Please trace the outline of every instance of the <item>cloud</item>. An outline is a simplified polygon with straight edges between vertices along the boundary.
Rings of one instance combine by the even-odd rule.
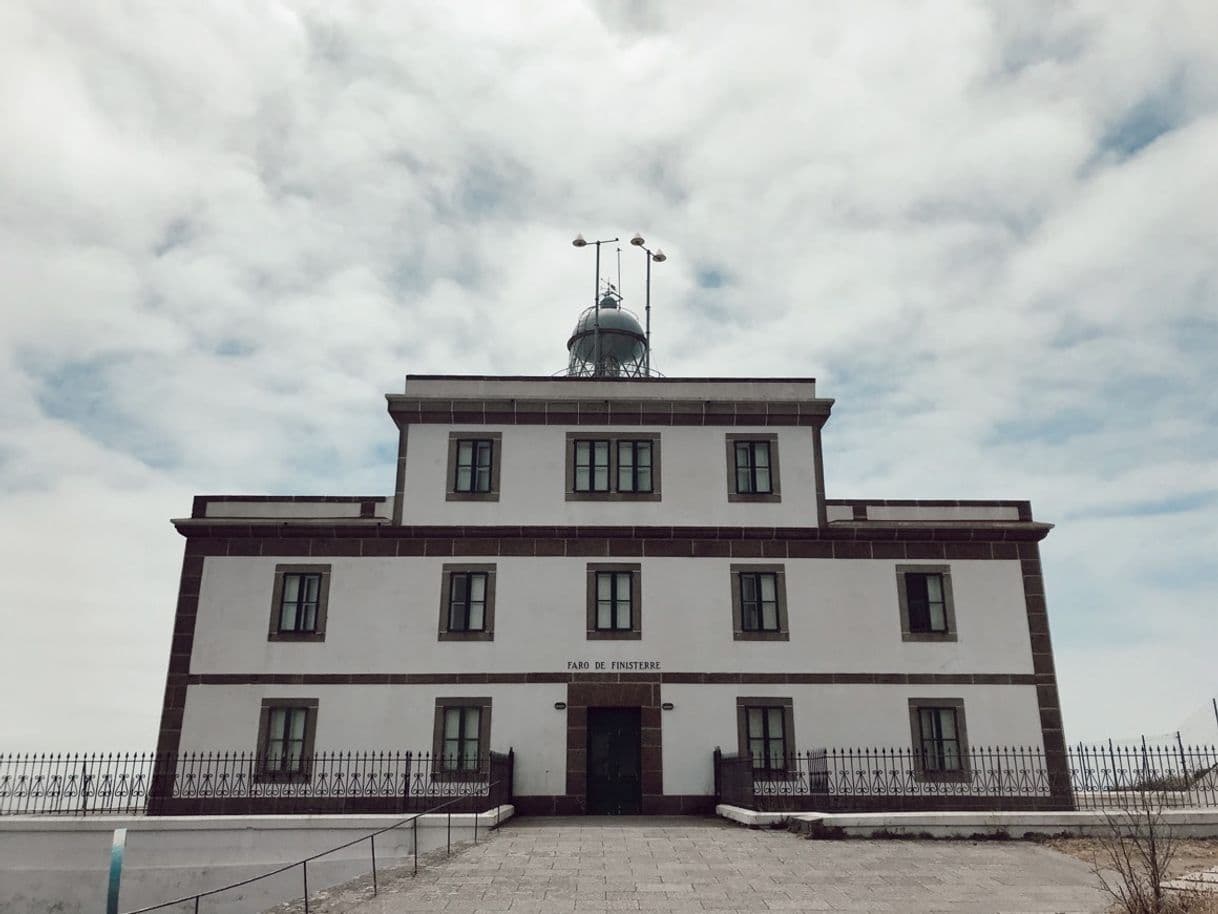
[[[0,308],[0,531],[6,588],[3,689],[33,695],[5,723],[12,747],[151,745],[157,716],[181,544],[164,519],[187,512],[192,492],[389,491],[394,437],[381,398],[411,372],[548,373],[565,365],[565,338],[587,296],[591,255],[569,248],[574,231],[601,238],[640,229],[671,256],[654,270],[654,365],[671,375],[815,374],[838,406],[824,438],[833,497],[1031,497],[1040,516],[1060,524],[1043,546],[1066,721],[1072,735],[1166,731],[1218,687],[1208,661],[1218,644],[1206,617],[1215,604],[1216,406],[1212,357],[1218,345],[1218,180],[1210,162],[1218,137],[1218,10],[1202,0],[1148,3],[1114,12],[1105,4],[939,2],[866,5],[552,3],[532,7],[374,4],[356,10],[304,2],[185,7],[137,2],[122,18],[98,7],[17,1],[0,10]],[[627,245],[622,278],[628,304],[641,301],[641,262]]]

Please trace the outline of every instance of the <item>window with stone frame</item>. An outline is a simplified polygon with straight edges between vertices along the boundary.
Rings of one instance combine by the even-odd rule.
[[[735,640],[790,640],[784,566],[780,564],[732,564],[731,569],[733,633]]]
[[[950,565],[922,565],[896,565],[896,578],[902,637],[906,641],[957,641],[956,619]]]
[[[439,778],[484,777],[489,771],[489,744],[491,720],[491,699],[487,697],[449,697],[436,699],[432,767],[433,776]]]
[[[331,566],[327,564],[278,564],[275,569],[268,639],[274,641],[321,641],[325,639],[331,572]]]
[[[494,637],[496,564],[491,563],[467,564],[446,563],[442,566],[441,595],[439,619],[439,641],[491,641]]]
[[[754,771],[784,776],[794,768],[795,743],[793,717],[793,700],[785,697],[741,697],[737,699],[738,731],[740,758],[751,758]]]
[[[502,433],[479,431],[475,432],[450,432],[449,445],[446,496],[449,501],[472,500],[498,500],[499,494],[500,469],[502,460]]]
[[[969,759],[963,699],[951,698],[912,698],[908,700],[913,747],[915,774],[920,780],[935,781],[964,781],[969,779]]]
[[[587,639],[592,640],[641,640],[641,563],[592,563],[587,566]]]
[[[748,501],[776,502],[781,500],[777,434],[727,434],[726,440],[728,499],[733,502]]]
[[[566,501],[592,500],[651,501],[660,500],[660,435],[653,433],[603,433],[573,432],[566,435]]]
[[[260,712],[256,771],[258,781],[299,781],[308,779],[313,759],[318,700],[299,698],[263,698]]]

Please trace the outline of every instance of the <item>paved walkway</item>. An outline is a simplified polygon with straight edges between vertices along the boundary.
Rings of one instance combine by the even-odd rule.
[[[712,819],[534,819],[509,822],[487,842],[382,888],[382,895],[349,909],[354,914],[400,914],[419,911],[443,911],[451,914],[643,911],[758,911],[947,912],[1103,912],[1106,906],[1085,864],[1051,850],[1024,842],[872,841],[809,841],[781,831],[751,830]]]

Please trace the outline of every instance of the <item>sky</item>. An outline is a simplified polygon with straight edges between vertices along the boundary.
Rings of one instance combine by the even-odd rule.
[[[824,437],[830,498],[1030,498],[1037,518],[1057,525],[1041,547],[1068,740],[1171,734],[1217,742],[1218,631],[1218,5],[1211,2],[719,2],[343,3],[6,0],[0,17],[0,750],[142,750],[154,747],[183,545],[168,519],[189,515],[193,493],[391,494],[396,435],[382,395],[401,390],[405,373],[548,374],[565,367],[565,340],[593,285],[592,255],[569,240],[643,234],[670,257],[653,268],[653,366],[670,376],[813,376],[836,405]],[[643,255],[624,244],[621,288],[627,304],[641,308]]]

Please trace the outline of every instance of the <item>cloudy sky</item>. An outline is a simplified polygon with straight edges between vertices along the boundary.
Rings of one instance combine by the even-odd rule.
[[[1185,732],[1218,740],[1208,702],[1218,689],[1218,50],[1218,5],[1209,0],[1073,3],[638,2],[341,3],[6,0],[0,11],[0,751],[153,747],[183,543],[167,519],[188,514],[192,493],[390,493],[395,434],[382,397],[411,372],[547,374],[564,366],[566,334],[591,291],[591,256],[568,241],[641,231],[671,257],[654,271],[654,365],[669,375],[811,375],[838,405],[825,434],[830,497],[1031,498],[1037,516],[1059,525],[1042,547],[1069,739]],[[639,304],[642,255],[626,246],[622,291]]]

